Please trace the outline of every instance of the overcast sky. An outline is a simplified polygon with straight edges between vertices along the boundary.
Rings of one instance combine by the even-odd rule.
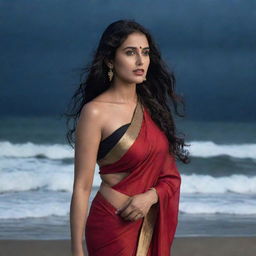
[[[238,120],[251,121],[255,120],[256,52],[256,37],[255,33],[256,15],[256,2],[252,0],[243,1],[233,0],[214,0],[208,1],[202,0],[148,1],[144,0],[138,1],[101,1],[97,0],[85,1],[47,0],[41,1],[37,0],[31,1],[20,0],[0,1],[0,48],[1,52],[0,89],[0,115],[57,115],[64,111],[66,105],[79,81],[78,69],[83,67],[91,58],[91,53],[96,47],[102,32],[109,23],[124,18],[132,18],[148,28],[159,45],[163,57],[176,74],[177,80],[177,90],[184,95],[187,103],[188,119],[209,120]]]

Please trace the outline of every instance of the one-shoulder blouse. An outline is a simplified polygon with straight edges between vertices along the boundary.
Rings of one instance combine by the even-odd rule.
[[[97,160],[103,158],[119,140],[123,135],[126,131],[131,123],[128,123],[124,125],[115,130],[113,133],[100,142],[100,143],[97,156]]]

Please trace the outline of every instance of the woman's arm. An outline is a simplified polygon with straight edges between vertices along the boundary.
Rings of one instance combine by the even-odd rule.
[[[101,127],[100,123],[101,121],[99,117],[100,112],[95,103],[91,102],[85,105],[82,110],[77,125],[75,139],[76,140],[75,145],[74,180],[72,197],[70,207],[70,220],[72,256],[84,256],[83,247],[84,232],[87,218],[88,204],[89,198],[91,192],[99,144],[101,137]]]

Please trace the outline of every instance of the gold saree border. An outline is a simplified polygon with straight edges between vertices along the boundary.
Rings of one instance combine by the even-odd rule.
[[[144,218],[140,232],[138,244],[136,254],[136,256],[147,256],[148,251],[149,249],[153,234],[154,230],[155,223],[157,214],[157,205],[155,204],[153,205],[152,205],[146,216]]]
[[[139,100],[138,101],[134,110],[132,119],[128,128],[121,138],[119,140],[110,150],[105,156],[97,161],[97,164],[101,167],[105,165],[111,164],[119,160],[129,149],[135,141],[140,131],[143,119],[143,107]]]

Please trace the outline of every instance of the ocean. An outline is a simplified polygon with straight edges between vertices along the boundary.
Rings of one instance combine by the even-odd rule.
[[[74,151],[67,143],[65,139],[65,121],[59,118],[51,117],[1,117],[0,122],[0,239],[70,239],[69,218],[69,211],[73,182],[74,160]],[[191,163],[187,165],[180,163],[178,165],[182,180],[179,213],[179,223],[177,228],[176,237],[201,236],[251,236],[256,235],[256,123],[186,121],[179,121],[178,126],[186,135],[189,150],[191,154]],[[90,203],[97,192],[101,181],[96,164],[92,193],[90,197]]]

